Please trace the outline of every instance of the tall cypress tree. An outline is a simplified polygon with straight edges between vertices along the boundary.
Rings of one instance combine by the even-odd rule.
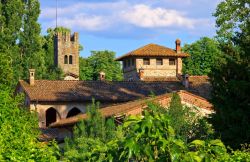
[[[45,54],[42,48],[42,37],[40,36],[40,32],[41,30],[40,25],[37,21],[40,13],[40,5],[38,0],[24,0],[25,8],[24,14],[23,16],[22,31],[20,35],[20,45],[19,43],[20,48],[20,52],[23,57],[22,60],[22,65],[23,69],[24,69],[22,78],[23,78],[27,77],[29,68],[35,68],[37,71],[37,76],[38,78],[42,78],[43,74],[44,74],[46,69],[45,64],[45,60],[44,56]]]

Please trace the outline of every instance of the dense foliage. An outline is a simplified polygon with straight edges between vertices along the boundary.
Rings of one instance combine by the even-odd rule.
[[[173,121],[177,115],[177,114],[163,108],[156,103],[149,103],[147,108],[142,115],[128,117],[122,125],[115,128],[114,125],[114,121],[110,121],[113,135],[111,138],[102,138],[109,132],[105,132],[105,130],[111,127],[105,125],[104,119],[100,117],[100,115],[94,105],[91,106],[92,111],[88,110],[88,119],[79,123],[75,129],[74,136],[72,139],[68,139],[66,143],[63,158],[64,161],[247,161],[250,157],[249,150],[246,149],[242,151],[235,151],[227,150],[223,143],[219,139],[206,138],[202,138],[206,140],[197,139],[190,141],[186,141],[182,138],[185,134],[176,133],[175,128],[180,128],[180,126],[176,127]],[[178,95],[174,93],[170,107],[182,106],[179,99]],[[178,120],[183,119],[184,123],[188,123],[190,117],[179,115]],[[180,109],[181,114],[186,110]],[[206,134],[210,134],[209,128]],[[196,131],[198,134],[203,132]],[[186,126],[182,126],[183,129]],[[186,136],[190,136],[187,133]]]
[[[108,80],[114,80],[112,81],[122,80],[123,77],[122,76],[121,64],[119,62],[115,61],[115,53],[116,52],[104,50],[106,51],[93,51],[91,52],[91,56],[87,58],[80,58],[80,79],[83,80],[98,80],[99,78],[99,74],[101,71],[105,72],[106,76],[105,79]]]
[[[250,102],[250,97],[249,93],[250,89],[250,69],[249,65],[250,51],[250,11],[249,2],[238,0],[227,0],[222,2],[218,5],[215,13],[217,28],[218,26],[217,37],[220,43],[220,47],[223,52],[223,57],[217,60],[217,62],[214,67],[210,76],[213,89],[212,96],[213,94],[213,103],[216,109],[216,113],[213,117],[213,124],[217,133],[227,145],[235,148],[239,148],[241,144],[250,143]]]
[[[221,52],[219,47],[219,43],[216,40],[208,38],[209,37],[202,37],[201,39],[189,45],[190,44],[187,44],[183,47],[183,51],[189,53],[191,56],[183,60],[183,73],[189,74],[192,75],[208,75],[211,71],[212,67],[216,64],[216,62],[221,56]]]
[[[113,139],[115,139],[119,136],[116,130],[116,125],[115,127],[114,119],[112,118],[106,120],[104,119],[99,111],[99,104],[97,104],[94,101],[90,107],[88,107],[88,112],[87,110],[88,117],[86,120],[79,122],[75,127],[74,131],[74,135],[72,139],[66,139],[65,144],[64,151],[64,155],[63,159],[66,161],[86,161],[90,160],[95,161],[103,161],[106,157],[105,153],[108,149],[108,146],[106,146],[106,142],[107,143]],[[99,152],[99,156],[95,155],[95,152]]]
[[[14,98],[10,94],[10,90],[4,86],[0,86],[1,91],[0,92],[0,161],[48,161],[48,162],[52,161],[56,161],[56,157],[54,155],[54,150],[45,144],[38,141],[37,138],[39,134],[38,123],[36,114],[28,111],[20,105],[22,100],[22,96],[17,96]]]

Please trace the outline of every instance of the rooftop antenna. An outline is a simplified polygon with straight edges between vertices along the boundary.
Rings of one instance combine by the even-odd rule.
[[[57,21],[58,13],[58,0],[56,0],[56,29],[58,25],[58,19]]]

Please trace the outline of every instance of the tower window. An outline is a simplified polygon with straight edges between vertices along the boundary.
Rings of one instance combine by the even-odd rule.
[[[148,58],[144,58],[143,61],[143,65],[150,65],[150,59]]]
[[[163,59],[161,58],[157,58],[156,61],[156,65],[163,65]]]
[[[68,56],[66,54],[64,57],[64,64],[68,64]]]
[[[73,64],[73,56],[71,54],[69,57],[69,64]]]
[[[175,65],[175,59],[171,58],[169,60],[169,65]]]

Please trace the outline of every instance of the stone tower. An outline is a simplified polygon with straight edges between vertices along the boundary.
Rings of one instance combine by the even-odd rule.
[[[79,80],[79,50],[78,33],[75,32],[72,36],[70,32],[58,32],[55,34],[54,41],[54,61],[56,66],[61,68],[64,74],[64,80]]]

